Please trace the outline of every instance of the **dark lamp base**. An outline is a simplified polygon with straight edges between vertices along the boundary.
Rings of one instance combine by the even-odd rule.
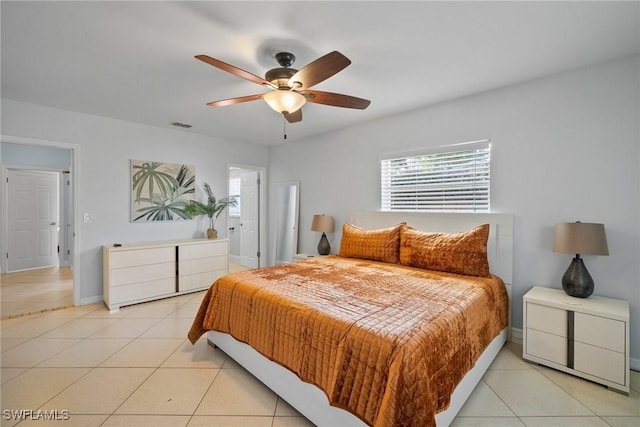
[[[592,278],[586,268],[582,259],[577,254],[562,277],[562,288],[570,296],[581,298],[587,298],[594,292],[594,283]]]
[[[317,249],[319,254],[322,255],[328,255],[330,252],[330,245],[325,233],[323,232],[319,243]]]

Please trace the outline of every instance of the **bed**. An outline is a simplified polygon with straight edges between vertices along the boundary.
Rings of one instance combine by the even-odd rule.
[[[192,343],[207,331],[209,342],[224,351],[315,424],[321,426],[342,426],[449,425],[508,337],[509,323],[508,297],[512,273],[513,216],[506,214],[430,214],[357,211],[351,213],[343,232],[340,255],[232,274],[217,280],[204,298],[189,335]],[[475,263],[475,251],[479,241],[485,251]],[[452,248],[446,254],[436,248]],[[462,241],[466,252],[458,252]],[[422,264],[429,259],[429,270]]]

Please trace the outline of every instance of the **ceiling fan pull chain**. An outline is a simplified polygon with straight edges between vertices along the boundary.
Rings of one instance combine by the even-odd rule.
[[[283,116],[283,139],[285,142],[287,138],[286,129],[287,121],[284,115]]]

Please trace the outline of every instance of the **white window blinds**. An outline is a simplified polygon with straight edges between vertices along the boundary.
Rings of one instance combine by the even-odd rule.
[[[443,147],[435,151],[385,156],[381,161],[381,207],[383,211],[446,211],[469,212],[490,212],[490,141],[479,141],[474,142]]]

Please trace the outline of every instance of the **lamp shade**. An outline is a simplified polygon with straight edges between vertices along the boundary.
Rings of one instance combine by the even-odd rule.
[[[314,231],[328,233],[334,233],[334,219],[332,216],[322,215],[314,215],[312,223],[311,230]]]
[[[289,90],[276,90],[271,92],[266,93],[263,97],[265,101],[271,108],[280,113],[287,114],[298,111],[306,102],[306,98],[301,94],[297,92]]]
[[[604,224],[575,222],[576,223],[560,223],[555,226],[553,252],[592,255],[609,255],[605,231]]]

